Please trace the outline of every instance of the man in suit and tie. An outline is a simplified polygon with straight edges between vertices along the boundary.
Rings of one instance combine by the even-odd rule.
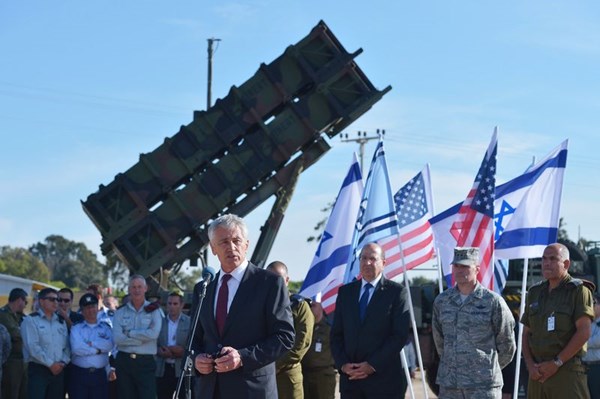
[[[294,345],[294,330],[288,292],[281,277],[257,267],[246,260],[246,253],[249,245],[247,228],[243,220],[235,215],[228,214],[215,219],[208,228],[211,251],[219,260],[221,267],[215,279],[208,285],[205,298],[202,304],[192,347],[195,354],[195,367],[198,372],[195,396],[203,398],[222,399],[235,398],[269,399],[278,398],[275,374],[275,361]],[[194,288],[194,303],[191,309],[196,309],[202,288],[202,281]]]
[[[188,335],[190,331],[190,317],[182,313],[184,304],[183,299],[183,293],[180,291],[172,291],[167,298],[167,314],[163,319],[162,325],[157,344],[156,369],[156,382],[158,399],[172,399],[174,393],[177,387],[178,380],[182,371],[182,360],[184,353]],[[185,398],[185,390],[181,388],[179,398]]]
[[[340,391],[342,399],[401,398],[406,381],[403,377],[403,372],[399,353],[407,341],[410,321],[407,295],[404,287],[384,277],[382,273],[385,265],[385,256],[381,247],[375,243],[369,243],[362,248],[360,256],[360,271],[363,279],[346,284],[339,289],[331,335],[331,348],[337,369],[340,373]]]

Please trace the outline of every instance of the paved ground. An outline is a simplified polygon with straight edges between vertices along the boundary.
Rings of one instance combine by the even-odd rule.
[[[420,372],[418,372],[416,377],[412,381],[414,395],[414,399],[425,399],[426,397],[430,399],[437,399],[437,397],[427,386],[427,396],[425,396],[423,385]],[[412,399],[408,389],[405,398],[408,399]],[[336,399],[340,398],[338,390],[336,388]]]

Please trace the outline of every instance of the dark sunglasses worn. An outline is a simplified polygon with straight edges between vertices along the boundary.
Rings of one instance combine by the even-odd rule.
[[[59,301],[60,300],[56,297],[44,297],[39,299],[42,299],[47,300],[55,302]]]

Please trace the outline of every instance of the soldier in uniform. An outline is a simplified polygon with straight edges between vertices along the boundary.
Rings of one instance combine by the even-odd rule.
[[[440,398],[500,399],[503,382],[501,369],[510,363],[515,353],[514,325],[515,321],[504,299],[497,294],[483,287],[477,280],[479,269],[479,248],[458,248],[454,249],[454,258],[452,264],[452,272],[456,285],[440,294],[434,301],[432,327],[433,337],[440,361],[436,382],[440,387]]]
[[[549,399],[570,398],[589,398],[585,368],[581,360],[586,351],[586,344],[591,332],[591,322],[594,317],[592,293],[580,280],[572,278],[568,273],[570,258],[568,249],[563,244],[555,243],[546,247],[542,257],[542,273],[545,280],[531,287],[527,295],[526,308],[521,320],[524,325],[523,336],[523,355],[529,372],[528,399],[545,398]]]
[[[20,288],[14,288],[9,293],[8,304],[0,309],[0,323],[6,327],[10,336],[12,347],[9,357],[3,368],[3,373],[1,397],[7,399],[27,399],[27,369],[26,364],[23,359],[23,345],[20,327],[24,316],[23,311],[28,303],[27,298],[27,292]]]
[[[64,399],[64,369],[70,360],[70,349],[67,325],[64,319],[56,313],[58,306],[58,292],[50,287],[41,290],[38,297],[39,309],[24,319],[21,326],[21,332],[23,340],[23,351],[24,359],[28,364],[28,399]]]
[[[129,281],[129,290],[130,302],[118,309],[114,317],[113,334],[118,353],[115,362],[117,378],[118,398],[123,399],[152,399],[156,397],[155,371],[156,367],[154,356],[157,352],[157,340],[162,326],[162,314],[159,306],[152,304],[145,299],[147,288],[145,278],[140,275],[133,275]]]
[[[293,347],[283,356],[276,361],[276,374],[278,395],[279,399],[303,399],[303,376],[302,372],[301,361],[309,349],[312,338],[314,323],[314,317],[311,311],[308,300],[298,295],[291,295],[290,299],[294,328],[296,333]],[[288,287],[289,279],[287,266],[282,262],[276,261],[269,264],[266,269],[271,271],[281,276]]]
[[[301,361],[302,367],[304,397],[308,399],[333,399],[335,395],[336,379],[337,373],[331,352],[330,345],[330,338],[331,324],[320,302],[313,301],[310,305],[315,321],[311,346]]]
[[[111,327],[104,321],[98,320],[97,313],[98,298],[94,295],[86,292],[80,299],[79,304],[85,321],[74,325],[70,334],[70,340],[72,355],[72,364],[70,375],[69,399],[106,399],[108,395],[108,377],[111,372],[109,364],[109,355],[114,345]]]

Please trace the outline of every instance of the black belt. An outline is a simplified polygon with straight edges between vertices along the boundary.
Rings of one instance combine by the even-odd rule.
[[[154,358],[154,356],[149,354],[142,354],[130,353],[119,351],[118,354],[122,354],[124,356],[128,357],[132,359],[139,359]]]
[[[95,373],[99,371],[104,371],[105,369],[104,367],[100,368],[93,367],[87,368],[85,368],[75,365],[72,366],[80,370],[85,371],[91,374],[91,373]]]

